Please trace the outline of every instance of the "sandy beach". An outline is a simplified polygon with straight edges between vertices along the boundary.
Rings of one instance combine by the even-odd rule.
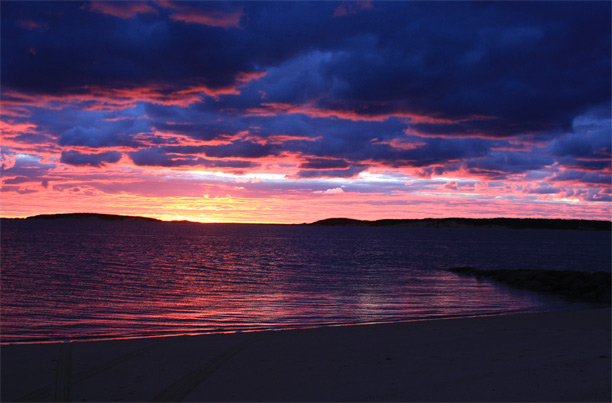
[[[2,346],[1,401],[583,401],[611,401],[611,310],[605,309],[439,320],[393,324],[351,326],[298,330],[103,341]]]

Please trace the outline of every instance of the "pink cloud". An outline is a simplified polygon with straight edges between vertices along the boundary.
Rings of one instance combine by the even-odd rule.
[[[281,143],[291,141],[308,141],[310,142],[319,140],[323,137],[322,136],[314,137],[296,136],[280,135],[273,135],[275,136],[270,136],[266,139],[272,143]]]
[[[241,82],[239,83],[244,83],[264,77],[267,73],[264,71],[260,72],[240,72],[235,76],[236,81]]]
[[[334,12],[334,17],[339,17],[348,15],[355,14],[361,10],[365,9],[369,9],[374,8],[373,1],[369,0],[370,1],[343,1],[341,5],[336,8]]]
[[[99,1],[92,1],[88,6],[84,6],[84,8],[96,13],[105,14],[124,19],[130,19],[141,13],[149,13],[158,14],[158,11],[145,2],[129,2],[117,1],[113,2]]]
[[[537,187],[530,184],[524,188],[524,193],[531,194],[537,194],[544,195],[553,194],[557,194],[561,192],[561,189],[551,186],[545,184],[541,184],[537,186]]]
[[[199,9],[185,5],[181,3],[175,3],[168,1],[158,3],[159,6],[176,10],[168,17],[174,21],[180,21],[189,24],[199,24],[213,27],[228,28],[240,28],[240,21],[244,14],[242,8],[230,11],[218,10],[219,9],[207,10]]]
[[[399,116],[394,114],[374,115],[365,115],[349,110],[334,110],[321,108],[312,104],[300,105],[296,105],[285,103],[261,103],[262,107],[256,108],[251,108],[247,110],[247,115],[266,116],[274,116],[284,114],[304,114],[311,117],[322,117],[327,118],[332,117],[349,120],[358,121],[383,121],[393,116]],[[400,117],[413,117],[403,115]]]
[[[57,151],[57,146],[53,138],[49,135],[41,132],[35,124],[26,122],[20,123],[16,123],[2,119],[0,123],[1,143],[3,147],[9,148],[12,152],[23,153],[34,153],[43,156],[48,156]]]
[[[344,193],[344,190],[340,187],[336,188],[328,189],[324,191],[315,191],[314,193],[334,194],[339,194]]]
[[[12,123],[5,121],[0,121],[0,131],[4,140],[5,136],[11,137],[25,133],[30,133],[35,132],[37,126],[32,123]]]
[[[451,190],[459,190],[458,186],[456,181],[448,181],[444,186],[444,188]]]
[[[21,20],[17,21],[18,25],[25,29],[32,30],[44,27],[44,28],[48,28],[44,25],[42,25],[34,21],[30,20]]]
[[[187,107],[192,104],[201,102],[202,94],[215,98],[225,95],[233,95],[240,94],[240,87],[251,80],[255,80],[266,74],[265,72],[252,72],[250,73],[239,73],[235,78],[236,83],[230,86],[215,88],[204,85],[195,85],[180,89],[173,89],[163,84],[156,84],[146,87],[117,88],[89,87],[81,88],[73,94],[63,96],[47,95],[31,95],[14,91],[4,91],[2,99],[3,114],[13,116],[28,116],[26,106],[33,106],[57,110],[62,109],[70,104],[88,103],[80,106],[85,110],[100,111],[119,110],[134,107],[140,102],[146,102],[170,106]],[[9,113],[3,113],[6,109]]]
[[[1,158],[1,162],[0,167],[4,170],[9,169],[15,166],[16,160],[16,159],[14,154],[2,153]]]
[[[577,189],[575,197],[586,202],[578,204],[561,200],[567,195],[543,194],[529,194],[537,203],[518,197],[524,188],[483,182],[473,186],[461,184],[459,179],[454,181],[464,194],[456,194],[452,185],[444,188],[450,182],[436,182],[423,185],[417,180],[404,191],[397,192],[392,195],[380,193],[360,193],[348,191],[337,182],[327,189],[313,190],[306,185],[296,188],[297,181],[271,186],[256,178],[214,180],[192,175],[191,168],[184,170],[126,168],[118,164],[107,168],[104,172],[92,167],[69,167],[51,172],[52,176],[3,186],[3,217],[21,217],[34,214],[85,211],[92,205],[99,206],[99,212],[157,217],[164,219],[188,219],[196,221],[271,222],[308,222],[335,216],[344,216],[365,219],[446,217],[450,216],[477,217],[541,217],[609,219],[609,204],[601,202],[609,192],[589,188]],[[36,192],[36,203],[27,202],[27,195]],[[475,191],[474,195],[465,195],[467,188]],[[11,165],[11,156],[2,158]],[[281,198],[278,189],[283,189]]]
[[[219,11],[213,11],[206,13],[176,13],[171,15],[170,18],[175,21],[181,21],[187,23],[193,23],[216,27],[228,28],[235,27],[233,28],[239,27],[242,11],[237,12],[227,13]]]
[[[171,130],[163,131],[158,130],[154,129],[154,134],[152,138],[150,136],[147,138],[136,138],[144,144],[148,144],[150,146],[154,146],[160,143],[158,142],[152,143],[151,140],[163,141],[163,144],[168,145],[173,145],[194,146],[206,144],[209,145],[214,145],[212,141],[207,142],[205,141],[193,139],[193,138],[187,135],[172,132]],[[167,125],[171,125],[171,123],[167,123]]]
[[[367,113],[368,107],[364,106],[360,111],[351,110],[329,109],[322,108],[314,104],[297,105],[286,103],[272,103],[262,103],[261,107],[251,108],[246,111],[247,115],[262,116],[275,116],[283,114],[304,114],[311,117],[322,118],[335,118],[356,121],[366,121],[381,122],[393,117],[398,118],[407,119],[411,123],[451,124],[474,120],[494,119],[494,117],[472,115],[466,118],[458,119],[451,119],[420,114],[408,111],[396,111],[385,113]],[[407,129],[405,133],[413,135],[421,135],[412,131],[412,129]],[[432,137],[428,133],[425,137]]]
[[[415,141],[410,139],[404,138],[394,138],[389,140],[379,141],[373,138],[372,143],[379,144],[388,145],[396,149],[401,150],[406,150],[415,149],[426,145],[426,143],[422,141]]]
[[[2,105],[2,113],[3,117],[30,117],[30,111],[26,108],[18,106],[22,104],[14,104],[10,102],[0,101],[0,105]]]

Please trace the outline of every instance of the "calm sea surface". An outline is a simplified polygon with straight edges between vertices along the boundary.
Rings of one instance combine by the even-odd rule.
[[[520,311],[541,311],[578,308],[582,305],[551,296],[542,296],[446,272],[444,268],[466,265],[484,269],[529,268],[610,271],[610,232],[478,229],[435,229],[164,223],[60,221],[3,221],[1,231],[1,342],[161,335],[396,321],[442,316],[496,314]]]

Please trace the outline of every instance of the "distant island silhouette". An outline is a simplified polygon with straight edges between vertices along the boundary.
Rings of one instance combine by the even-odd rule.
[[[137,216],[129,216],[109,214],[89,213],[62,213],[60,214],[45,214],[27,217],[26,220],[64,220],[68,219],[75,220],[89,220],[112,221],[117,221],[162,222],[161,220],[153,218]]]
[[[571,230],[612,230],[612,222],[608,221],[565,219],[518,218],[437,218],[415,219],[384,219],[372,221],[346,218],[331,218],[314,222],[307,225],[322,226],[355,226],[388,227],[392,226],[403,227],[434,228],[498,228],[521,229],[548,229]]]
[[[430,228],[496,228],[519,229],[543,229],[566,230],[587,230],[608,231],[612,230],[612,221],[565,219],[519,218],[436,218],[414,219],[384,219],[371,221],[346,218],[329,218],[310,223],[298,224],[276,224],[283,225],[326,226],[399,227]],[[110,221],[159,222],[169,222],[148,217],[91,213],[62,213],[58,214],[42,214],[28,217],[24,220],[87,220]],[[201,224],[194,222],[183,220],[179,221],[169,221],[177,223],[188,223]]]

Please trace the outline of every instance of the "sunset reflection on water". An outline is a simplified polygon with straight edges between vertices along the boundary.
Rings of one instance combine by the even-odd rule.
[[[446,272],[444,268],[461,265],[489,268],[542,268],[595,270],[610,268],[609,233],[499,230],[380,228],[318,228],[301,226],[204,225],[171,223],[128,223],[12,222],[2,227],[2,341],[118,337],[264,329],[277,329],[334,324],[389,322],[441,316],[495,314],[512,311],[535,311],[570,308],[575,305],[555,297],[538,295]]]

